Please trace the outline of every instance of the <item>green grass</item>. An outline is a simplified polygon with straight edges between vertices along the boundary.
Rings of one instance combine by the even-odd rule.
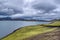
[[[53,21],[52,23],[44,25],[44,24],[42,25],[47,26],[56,26],[56,27],[60,26],[60,21]]]
[[[24,27],[20,29],[17,30],[8,36],[5,37],[0,40],[25,40],[25,38],[27,38],[40,34],[47,32],[48,32],[58,29],[56,28],[52,28],[48,27],[41,25],[43,26],[39,25],[34,25],[36,26],[30,26]],[[59,25],[60,27],[60,21],[55,21],[57,22],[54,22],[50,24],[46,24],[46,25],[57,26]]]

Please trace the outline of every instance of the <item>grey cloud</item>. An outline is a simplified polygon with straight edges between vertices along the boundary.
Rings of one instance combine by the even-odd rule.
[[[46,11],[44,12],[47,13],[57,8],[56,7],[56,6],[52,4],[48,3],[38,3],[36,4],[35,4],[32,6],[34,9]]]
[[[55,3],[60,4],[60,0],[54,0]]]
[[[23,13],[22,4],[22,0],[0,0],[0,15],[10,15],[19,13]],[[20,2],[20,3],[19,4],[19,2]]]
[[[21,10],[19,10],[11,8],[5,8],[0,10],[0,15],[11,15],[20,13],[20,14],[24,12]]]
[[[20,18],[21,16],[28,16],[29,17],[30,14],[31,16],[34,15],[36,17],[36,16],[39,16],[40,17],[41,16],[41,19],[43,17],[43,20],[44,18],[48,18],[49,19],[49,18],[52,18],[52,16],[51,15],[54,15],[50,13],[53,13],[53,10],[55,10],[57,7],[53,2],[52,0],[48,0],[48,1],[47,0],[38,0],[38,1],[37,0],[34,2],[33,3],[29,4],[29,2],[27,3],[25,8],[28,8],[28,9],[25,10],[25,14],[23,9],[24,9],[24,2],[23,2],[24,0],[0,0],[0,15],[9,15],[10,16],[13,15],[15,17],[19,16]],[[43,11],[44,13],[48,13],[48,16],[44,14],[43,14]],[[42,13],[38,12],[37,11],[41,10],[42,11]],[[58,13],[58,15],[56,15],[58,17],[58,16],[60,13]],[[53,18],[57,18],[55,16]],[[30,7],[32,6],[32,8],[29,8]],[[57,2],[57,0],[55,2]],[[28,1],[28,0],[25,0]],[[58,0],[58,1],[60,1]],[[37,3],[36,2],[37,1]],[[39,1],[41,1],[39,2]],[[21,13],[23,13],[21,14]],[[28,5],[27,5],[28,4]],[[39,14],[38,13],[39,13]],[[56,13],[57,14],[57,13]]]

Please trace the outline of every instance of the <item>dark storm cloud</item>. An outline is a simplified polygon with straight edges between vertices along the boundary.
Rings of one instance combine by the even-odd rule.
[[[34,4],[32,7],[37,10],[42,10],[46,12],[44,13],[47,13],[57,8],[56,7],[56,6],[52,4],[48,3],[36,3],[38,4]]]

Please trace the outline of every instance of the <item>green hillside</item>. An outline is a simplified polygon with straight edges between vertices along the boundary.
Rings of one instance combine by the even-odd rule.
[[[43,23],[43,26],[48,26],[56,27],[60,26],[60,21],[54,21],[49,24],[45,24],[45,25]]]
[[[52,26],[55,26],[60,26],[60,21],[56,21],[49,24],[47,24],[45,25],[46,24],[41,25],[29,26],[25,26],[27,27],[20,28],[14,31],[14,32],[3,38],[0,40],[25,40],[25,38],[30,38],[28,37],[36,36],[36,35],[48,32],[53,31],[57,29],[57,28]],[[47,26],[51,26],[53,27],[49,27]]]

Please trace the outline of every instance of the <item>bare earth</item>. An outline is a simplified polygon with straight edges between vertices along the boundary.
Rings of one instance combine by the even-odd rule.
[[[27,38],[25,39],[28,40],[60,40],[60,28],[58,28],[58,29],[54,31],[41,34],[38,35],[33,37]]]

